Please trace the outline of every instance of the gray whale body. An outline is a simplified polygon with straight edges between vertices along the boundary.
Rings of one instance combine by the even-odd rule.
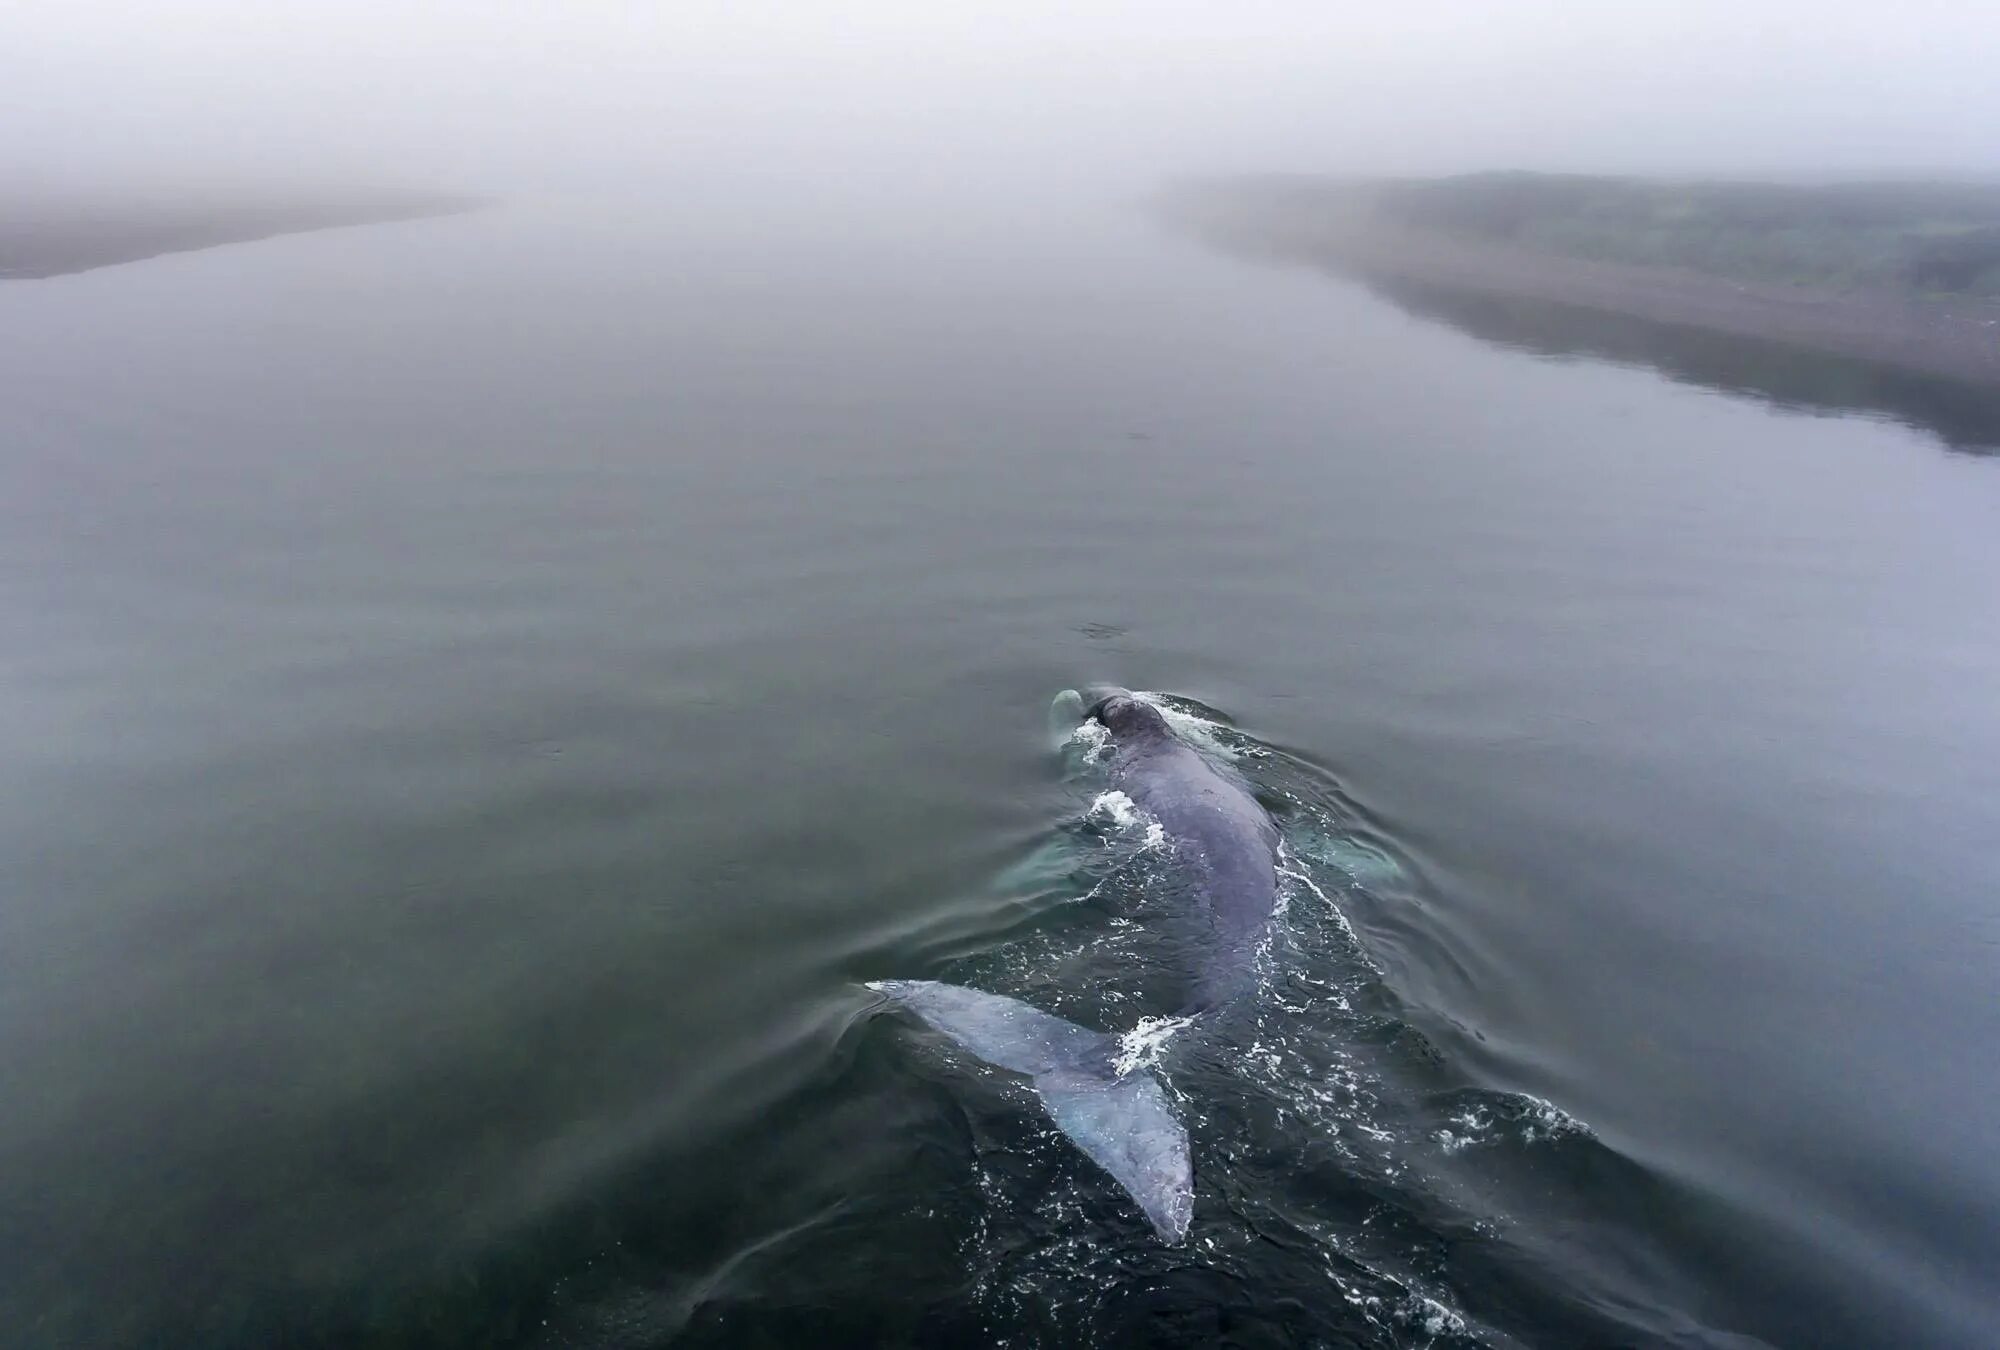
[[[1188,992],[1176,1012],[1194,1018],[1252,988],[1256,952],[1276,906],[1278,830],[1244,784],[1216,768],[1176,736],[1157,707],[1122,690],[1101,691],[1084,713],[1111,733],[1111,781],[1160,826],[1179,870],[1185,902],[1169,919],[1175,952],[1185,957]],[[1121,1058],[1121,1036],[1079,1026],[1010,998],[940,982],[897,980],[869,985],[988,1064],[1029,1077],[1044,1108],[1062,1131],[1131,1195],[1161,1238],[1172,1243],[1184,1239],[1191,1219],[1193,1184],[1186,1132],[1152,1071]]]

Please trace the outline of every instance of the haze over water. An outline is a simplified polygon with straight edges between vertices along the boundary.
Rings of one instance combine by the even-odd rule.
[[[1494,1344],[1739,1333],[1777,1343],[1967,1342],[1993,1309],[1994,764],[1999,763],[1993,466],[1892,421],[1792,414],[1618,366],[1532,358],[1405,315],[1362,290],[1208,255],[1119,207],[1048,215],[1007,237],[832,235],[784,251],[660,224],[627,203],[569,200],[217,250],[10,289],[5,297],[10,709],[6,730],[5,1308],[27,1344],[493,1342],[540,1331],[580,1344],[991,1336],[1408,1342],[1432,1298]],[[1066,782],[1040,727],[1055,690],[1096,678],[1193,697],[1233,718],[1320,891],[1295,897],[1259,1012],[1174,1068],[1196,1148],[1196,1242],[1172,1251],[1017,1097],[925,1054],[858,986],[891,974],[966,979],[1118,1026],[1142,1009],[1092,1003],[1072,964],[1121,931],[1041,849],[1089,812],[1089,783]]]
[[[1715,142],[1702,99],[1653,162],[1608,54],[1508,138],[1422,100],[1313,103],[1333,53],[1514,90],[1556,57],[1382,28],[1345,33],[1272,5],[1269,33],[1204,47],[1199,21],[1128,27],[927,28],[911,50],[747,27],[675,47],[654,30],[510,19],[453,65],[443,23],[393,63],[360,23],[218,27],[214,52],[262,51],[234,84],[169,79],[227,61],[107,8],[21,27],[60,72],[17,96],[47,131],[24,174],[108,140],[110,70],[217,181],[257,181],[301,149],[343,173],[506,194],[485,213],[280,238],[0,288],[0,1084],[0,1338],[12,1345],[1979,1345],[2000,1313],[2000,1104],[1993,1088],[2000,966],[2000,469],[1987,428],[1926,420],[1923,397],[1824,399],[1801,357],[1769,388],[1740,352],[1577,335],[1226,257],[1162,229],[1133,204],[1161,170],[1662,165]],[[1050,697],[1097,680],[1155,692],[1202,747],[1250,779],[1287,838],[1286,901],[1252,1000],[1160,1053],[1194,1150],[1191,1240],[1170,1248],[1019,1091],[876,1006],[865,980],[953,979],[1111,1029],[1147,1016],[1143,822],[1124,822],[1078,741],[1051,746]],[[1836,17],[1740,164],[1797,163],[1863,29]],[[1971,58],[1922,67],[1888,37],[1882,87],[1915,90],[1842,165],[1912,160]],[[1749,55],[1648,66],[1657,82],[1744,78]],[[1710,52],[1755,52],[1751,28],[1710,16]],[[1976,136],[1955,122],[1935,162],[1968,168]],[[1607,116],[1572,142],[1554,134],[1597,97]],[[98,182],[141,170],[103,149]]]

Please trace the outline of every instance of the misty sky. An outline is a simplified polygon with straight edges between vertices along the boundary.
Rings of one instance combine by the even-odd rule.
[[[848,4],[376,2],[366,0],[18,0],[0,7],[0,174],[76,181],[317,175],[485,189],[768,177],[918,183],[1100,182],[1139,190],[1162,174],[1272,169],[1426,172],[1502,167],[1685,172],[2000,172],[2000,8],[1976,1],[1843,5],[1836,0],[1645,0],[1632,4],[1439,1],[1345,5],[1319,0],[1104,4],[852,0]]]

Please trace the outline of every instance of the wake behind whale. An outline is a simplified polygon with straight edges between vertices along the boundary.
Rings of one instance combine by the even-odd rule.
[[[780,1289],[820,1313],[854,1291],[854,1261],[909,1224],[954,1292],[927,1316],[925,1341],[1057,1344],[1219,1344],[1230,1325],[1270,1325],[1273,1343],[1339,1343],[1455,1350],[1518,1344],[1750,1344],[1681,1314],[1689,1289],[1668,1281],[1653,1226],[1670,1210],[1703,1235],[1730,1232],[1739,1216],[1698,1213],[1684,1189],[1618,1153],[1557,1104],[1466,1066],[1477,1033],[1398,992],[1405,973],[1463,970],[1466,953],[1431,913],[1424,861],[1364,795],[1306,756],[1236,729],[1226,714],[1177,694],[1135,694],[1227,784],[1243,783],[1277,831],[1274,907],[1247,948],[1232,945],[1213,858],[1152,814],[1176,815],[1133,756],[1160,735],[1115,734],[1118,706],[1065,692],[1050,717],[1061,791],[1030,836],[1015,836],[971,904],[939,906],[866,957],[878,972],[936,960],[952,983],[892,980],[874,986],[959,1053],[979,1056],[1011,1090],[935,1098],[932,1078],[842,1037],[828,1050],[852,1078],[852,1127],[866,1134],[881,1183],[841,1194],[778,1232],[750,1235],[672,1308],[677,1319],[707,1298],[731,1311],[709,1328],[733,1345],[747,1313],[717,1288]],[[658,1271],[644,1268],[629,1299],[579,1289],[580,1316],[606,1318],[596,1339],[569,1328],[538,1345],[629,1344],[631,1304],[648,1302]],[[1023,1086],[1057,1129],[1035,1128],[1019,1114]],[[1140,1217],[1165,1241],[1112,1240]],[[940,1195],[938,1182],[976,1158],[969,1184]],[[868,1020],[871,1009],[841,1000],[843,1029]],[[891,1148],[875,1137],[885,1116],[904,1122]],[[845,1151],[851,1142],[802,1124],[819,1145]],[[1201,1224],[1190,1222],[1196,1172],[1201,1178]]]
[[[1254,985],[1256,953],[1277,905],[1278,830],[1243,782],[1211,764],[1176,735],[1159,708],[1122,690],[1109,690],[1079,710],[1110,737],[1110,776],[1118,792],[1153,821],[1174,862],[1179,903],[1164,921],[1185,977],[1176,1015],[1190,1020],[1228,1002]],[[1029,1077],[1042,1105],[1061,1130],[1131,1195],[1163,1240],[1176,1243],[1185,1237],[1192,1215],[1193,1182],[1187,1135],[1160,1083],[1125,1036],[1085,1028],[1011,998],[940,982],[895,980],[870,985],[990,1065]]]

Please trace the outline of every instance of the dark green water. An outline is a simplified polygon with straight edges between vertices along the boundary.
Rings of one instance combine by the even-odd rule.
[[[16,1346],[1295,1345],[1978,1345],[1991,1333],[2000,1260],[2000,469],[1888,414],[1788,410],[1626,366],[1501,347],[1352,287],[1212,256],[1121,213],[1043,210],[976,230],[939,219],[789,231],[578,204],[525,204],[486,215],[272,241],[0,289],[0,857],[0,1340]],[[1162,1059],[1192,1136],[1198,1189],[1191,1242],[1171,1250],[1024,1097],[875,1005],[860,981],[901,975],[969,981],[1105,1027],[1147,1011],[1117,976],[1145,932],[1090,887],[1131,842],[1044,730],[1050,696],[1093,679],[1164,692],[1280,816],[1293,873],[1257,996]]]

